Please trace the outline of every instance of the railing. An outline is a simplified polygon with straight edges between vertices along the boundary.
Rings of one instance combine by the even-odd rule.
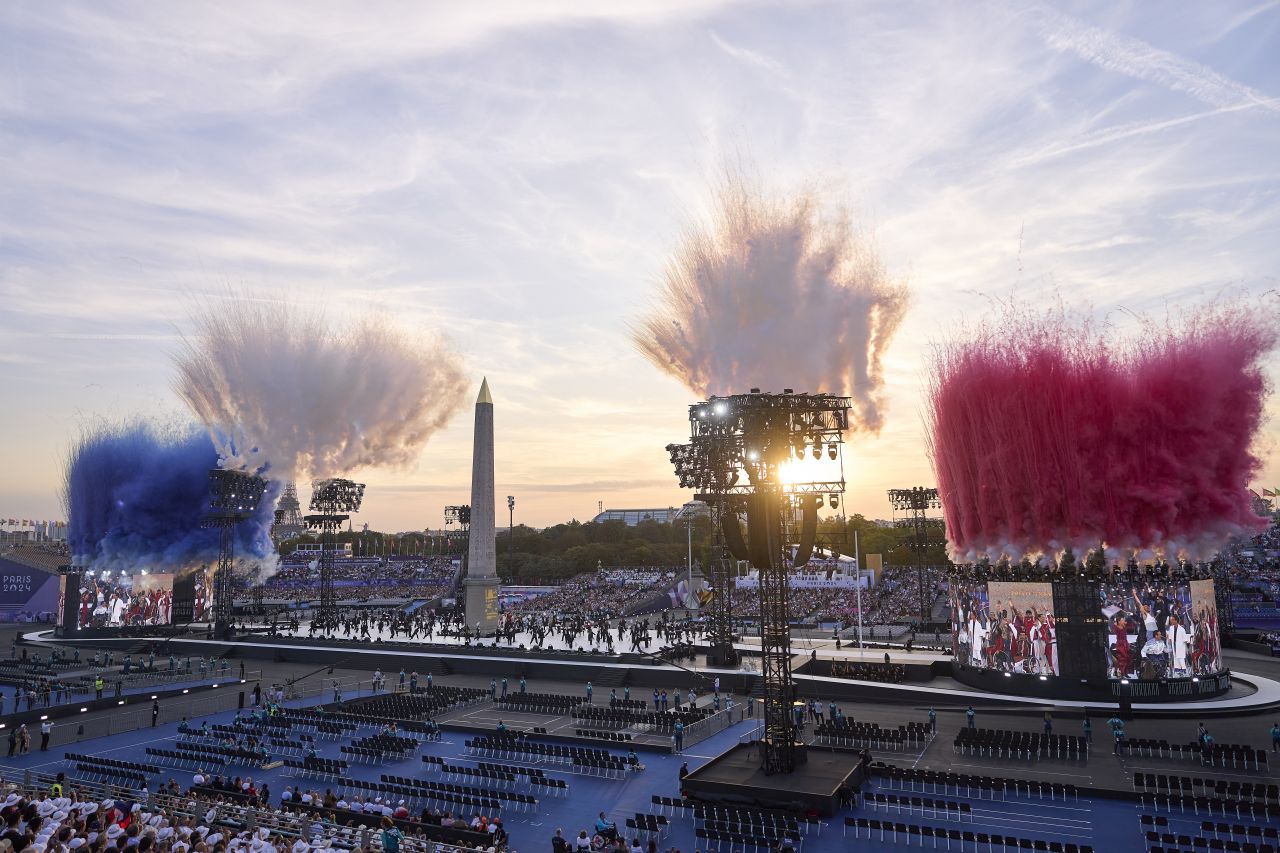
[[[737,703],[706,718],[686,726],[684,730],[684,747],[686,748],[707,739],[744,719],[746,708],[745,703]]]
[[[67,745],[90,739],[139,730],[152,727],[151,700],[147,695],[130,694],[119,701],[131,704],[131,708],[116,713],[88,716],[83,719],[67,718],[52,724],[50,746]],[[155,722],[157,726],[253,706],[252,685],[258,672],[249,672],[243,682],[239,678],[220,683],[217,688],[202,690],[197,694],[159,699],[160,712]],[[332,679],[326,676],[318,676],[290,685],[282,685],[285,703],[300,706],[328,703],[333,699]],[[371,680],[341,679],[339,688],[343,700],[376,695]],[[262,702],[268,702],[276,685],[262,690]],[[34,744],[39,735],[38,726],[29,726]],[[137,700],[136,705],[128,700]]]

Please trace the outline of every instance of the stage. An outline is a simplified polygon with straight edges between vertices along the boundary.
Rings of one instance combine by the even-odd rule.
[[[805,759],[792,773],[766,775],[761,768],[761,747],[758,741],[734,747],[690,773],[680,784],[689,799],[711,803],[813,812],[824,817],[831,817],[839,808],[841,789],[847,793],[864,781],[865,775],[858,753],[810,749],[805,750]]]
[[[342,666],[389,672],[416,669],[424,674],[436,665],[449,672],[498,677],[517,677],[522,673],[582,683],[606,680],[646,689],[696,688],[705,693],[709,681],[719,676],[725,689],[743,695],[751,693],[760,678],[753,658],[746,657],[747,668],[729,669],[704,666],[697,661],[675,664],[640,655],[593,654],[563,650],[537,650],[452,643],[358,643],[256,635],[232,642],[205,639],[203,632],[169,637],[165,648],[191,655],[226,655],[322,665],[340,660]],[[930,667],[935,672],[929,681],[894,684],[805,673],[808,654],[797,655],[794,680],[801,695],[842,702],[874,702],[914,708],[966,705],[1034,714],[1053,709],[1112,714],[1119,702],[1069,698],[1051,699],[976,688],[951,679],[948,659],[930,652],[890,653],[893,662]],[[1235,665],[1230,692],[1216,698],[1170,702],[1132,702],[1133,713],[1178,716],[1247,714],[1280,707],[1280,682],[1248,671]],[[23,637],[31,642],[64,643],[120,648],[138,645],[140,637],[57,638],[51,630],[27,632]],[[883,653],[833,648],[819,649],[820,659],[883,661]],[[996,682],[1000,686],[1017,680],[1000,677]],[[742,643],[743,651],[751,651],[751,643]]]

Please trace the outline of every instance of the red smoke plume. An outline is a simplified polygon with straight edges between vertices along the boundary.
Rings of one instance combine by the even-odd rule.
[[[928,434],[952,552],[956,560],[1055,552],[1069,546],[1079,556],[1103,543],[1113,561],[1133,552],[1207,560],[1233,535],[1251,534],[1266,525],[1251,509],[1247,483],[1260,464],[1250,449],[1260,425],[1268,386],[1259,364],[1277,343],[1275,313],[1238,307],[1209,309],[1165,327],[1148,326],[1140,339],[1115,344],[1086,323],[1072,322],[1059,311],[1045,317],[1009,316],[937,347],[930,390]]]

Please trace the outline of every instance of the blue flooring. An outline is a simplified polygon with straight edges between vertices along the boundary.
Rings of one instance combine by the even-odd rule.
[[[1092,845],[1098,853],[1127,853],[1147,847],[1138,823],[1138,805],[1084,796],[1078,802],[1012,798],[1002,801],[945,796],[971,803],[974,819],[960,823],[864,806],[835,816],[816,834],[807,835],[802,850],[808,853],[833,853],[852,849],[881,850],[905,848],[903,841],[895,845],[891,836],[855,839],[852,830],[845,837],[842,818],[847,815]],[[695,769],[736,744],[750,723],[738,725],[694,746],[681,756],[639,751],[645,770],[617,781],[560,773],[551,765],[542,768],[550,775],[568,780],[569,797],[542,797],[539,813],[503,816],[514,848],[524,851],[550,848],[549,840],[558,827],[569,837],[593,826],[597,813],[603,811],[623,829],[627,816],[657,811],[650,800],[653,795],[678,795],[678,773],[682,760]],[[69,751],[145,762],[145,746],[158,746],[176,738],[176,723],[2,760],[8,768],[31,768],[49,772],[63,771],[63,751]],[[424,774],[419,757],[386,765],[351,764],[353,778],[376,780],[384,773],[438,780],[439,774]],[[326,784],[284,776],[283,768],[266,772],[233,766],[231,773],[251,776],[259,787],[268,781],[274,803],[285,786],[299,784],[324,792]],[[684,852],[706,849],[694,835],[692,818],[670,817],[672,830],[660,847],[664,851],[673,846]],[[463,734],[447,731],[441,743],[425,745],[421,751],[461,763],[477,760],[464,754]],[[191,782],[191,772],[167,769],[154,780],[155,784],[173,778],[186,787]],[[340,741],[321,741],[320,756],[341,759]],[[1197,825],[1189,818],[1174,817],[1181,830],[1193,833]],[[229,723],[234,711],[208,716],[210,723]]]

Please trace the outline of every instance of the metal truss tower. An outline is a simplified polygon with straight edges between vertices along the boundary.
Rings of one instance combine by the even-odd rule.
[[[848,424],[849,398],[820,394],[796,394],[786,388],[783,394],[763,394],[753,388],[750,394],[716,397],[690,406],[691,443],[667,446],[681,487],[698,489],[698,497],[719,510],[719,526],[727,550],[735,557],[749,558],[759,576],[762,668],[764,691],[763,769],[766,774],[791,773],[804,758],[804,747],[799,741],[792,709],[796,696],[791,670],[788,566],[792,533],[798,543],[793,564],[807,564],[815,539],[818,496],[843,494],[845,484],[840,451]],[[832,466],[831,476],[804,481],[797,473],[807,453],[825,470],[824,456]],[[737,511],[746,509],[748,536],[743,541]],[[802,519],[799,531],[789,531],[798,507]],[[721,576],[726,588],[731,579]]]
[[[321,548],[319,564],[320,574],[320,601],[316,620],[327,629],[336,625],[338,612],[333,582],[334,566],[337,548],[337,535],[343,522],[350,518],[350,513],[358,511],[362,500],[365,485],[344,479],[335,478],[313,481],[310,508],[313,513],[304,519],[308,527],[319,531]]]
[[[266,481],[249,473],[218,468],[208,471],[211,495],[209,512],[201,522],[202,527],[219,529],[219,559],[213,582],[213,604],[215,632],[219,637],[228,637],[233,621],[234,597],[234,531],[236,526],[256,512],[267,487]]]
[[[892,489],[887,492],[895,514],[894,524],[897,528],[911,530],[911,536],[906,546],[912,551],[917,572],[919,618],[922,625],[930,619],[931,615],[924,577],[924,563],[926,551],[945,545],[943,520],[928,516],[928,511],[942,508],[937,488],[914,487],[907,489]]]

